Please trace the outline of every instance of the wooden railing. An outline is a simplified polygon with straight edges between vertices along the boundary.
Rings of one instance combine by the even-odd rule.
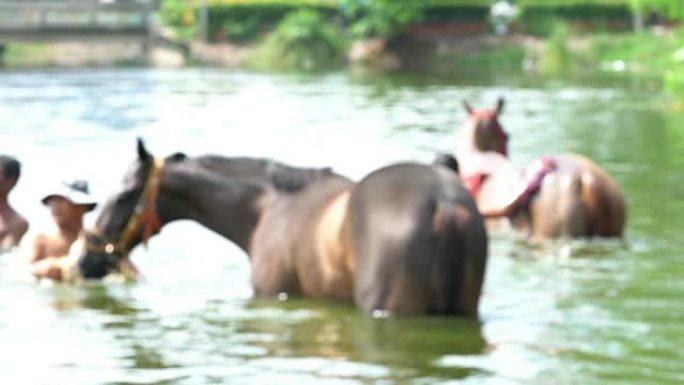
[[[23,41],[112,39],[130,38],[147,39],[151,38],[155,0],[0,0],[0,43],[4,42]]]

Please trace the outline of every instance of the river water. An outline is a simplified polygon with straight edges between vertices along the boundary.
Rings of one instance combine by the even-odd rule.
[[[584,153],[605,167],[625,190],[630,208],[625,242],[607,241],[577,242],[530,247],[509,234],[491,234],[491,250],[479,322],[448,318],[372,319],[349,306],[293,299],[282,302],[252,299],[246,256],[230,243],[192,223],[176,223],[166,227],[148,246],[134,250],[132,257],[146,277],[142,283],[92,283],[73,287],[33,282],[25,276],[19,251],[0,255],[0,382],[10,384],[682,384],[684,380],[684,236],[684,113],[670,110],[666,99],[642,86],[618,81],[574,82],[478,77],[444,78],[334,74],[308,76],[263,74],[209,69],[157,70],[111,70],[0,72],[0,151],[21,158],[24,173],[10,201],[31,220],[33,230],[44,226],[50,218],[38,200],[51,182],[66,177],[87,177],[100,197],[115,189],[135,153],[135,137],[143,137],[152,152],[163,155],[175,152],[263,156],[302,166],[329,166],[356,179],[376,168],[399,159],[431,160],[435,152],[451,151],[465,115],[460,102],[466,98],[475,106],[493,105],[500,94],[508,100],[501,124],[510,132],[512,159],[521,164],[541,155],[572,151]]]

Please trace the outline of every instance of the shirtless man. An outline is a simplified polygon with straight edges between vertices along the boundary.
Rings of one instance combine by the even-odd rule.
[[[29,226],[27,221],[9,205],[8,198],[9,194],[15,186],[20,176],[20,162],[10,156],[0,155],[0,251],[17,246],[28,229]]]
[[[535,159],[525,173],[520,185],[516,186],[517,190],[513,190],[512,199],[499,207],[489,207],[484,209],[480,209],[481,215],[485,218],[493,218],[508,217],[512,216],[527,203],[531,197],[540,187],[544,177],[547,173],[553,171],[556,167],[552,160],[545,158]],[[438,154],[432,165],[440,165],[451,169],[460,175],[460,165],[456,158],[449,154]],[[499,161],[495,155],[489,163],[494,166],[491,170],[495,170],[496,166],[504,167],[507,162]],[[466,186],[471,188],[474,186]],[[481,184],[481,181],[476,182]]]
[[[29,253],[32,274],[38,278],[47,278],[59,281],[73,279],[76,266],[75,256],[77,257],[83,244],[84,233],[83,224],[83,216],[95,208],[96,204],[90,196],[87,182],[82,180],[77,180],[67,183],[63,183],[41,200],[44,205],[48,206],[54,219],[55,227],[49,231],[38,233],[34,240]]]

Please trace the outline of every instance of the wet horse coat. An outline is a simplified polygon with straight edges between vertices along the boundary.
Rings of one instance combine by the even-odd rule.
[[[476,316],[486,263],[487,241],[483,223],[474,203],[454,172],[444,167],[406,163],[380,169],[356,183],[327,169],[309,169],[297,168],[264,159],[205,156],[190,158],[177,154],[155,164],[143,145],[139,143],[139,159],[125,179],[123,189],[108,201],[97,220],[97,229],[88,238],[88,251],[79,262],[83,276],[94,278],[101,277],[126,258],[129,250],[145,239],[146,219],[136,219],[157,215],[162,225],[178,219],[192,219],[228,238],[249,254],[252,268],[252,282],[256,295],[268,297],[283,293],[355,303],[366,312],[381,310],[400,315],[435,313]],[[158,184],[156,199],[147,199],[148,186]]]
[[[520,170],[509,161],[507,147],[508,136],[497,121],[503,107],[502,99],[493,110],[474,110],[467,105],[468,119],[460,134],[456,151],[462,178],[473,194],[479,208],[483,212],[512,203],[517,207],[508,216],[513,226],[536,239],[567,237],[600,236],[605,237],[621,236],[624,230],[625,218],[625,206],[623,194],[617,184],[602,168],[586,157],[576,154],[569,154],[549,156],[536,160],[525,169]]]

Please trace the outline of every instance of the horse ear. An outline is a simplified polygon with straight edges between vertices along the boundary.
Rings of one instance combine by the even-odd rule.
[[[168,157],[170,161],[176,163],[174,162],[179,162],[183,161],[187,159],[187,155],[181,152],[177,152]]]
[[[437,155],[432,164],[438,166],[443,166],[459,174],[459,164],[457,160],[453,155],[449,154],[442,153]]]
[[[469,104],[467,100],[464,100],[463,103],[464,108],[465,108],[469,115],[473,113],[473,109],[472,108]]]
[[[144,143],[141,138],[137,138],[137,151],[139,159],[142,163],[146,163],[151,160],[152,156],[147,150],[145,147]]]
[[[497,105],[496,110],[497,115],[501,114],[502,113],[505,102],[504,98],[503,97],[499,97],[497,101]]]

